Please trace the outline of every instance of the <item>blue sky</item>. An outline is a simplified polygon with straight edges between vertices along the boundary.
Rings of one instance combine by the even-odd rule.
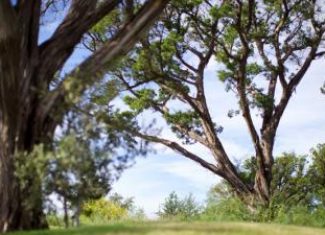
[[[117,192],[126,197],[134,197],[137,206],[142,207],[150,218],[154,218],[159,206],[170,192],[175,191],[182,196],[192,193],[199,202],[203,203],[210,187],[217,183],[220,179],[203,168],[166,148],[155,144],[156,153],[145,157],[138,157],[134,166],[123,173],[119,181],[113,185],[113,191]],[[307,154],[312,147],[319,143],[325,143],[325,95],[320,95],[320,88],[325,80],[325,60],[315,61],[290,101],[289,105],[282,118],[276,139],[275,150],[275,156],[285,151],[293,151],[299,154]],[[229,155],[234,159],[244,159],[252,153],[252,148],[246,128],[241,116],[230,119],[227,116],[228,109],[236,107],[236,100],[233,94],[225,92],[224,85],[218,81],[216,74],[217,65],[213,60],[208,66],[206,74],[206,84],[207,98],[212,115],[215,121],[225,128],[220,137]],[[77,49],[73,56],[66,65],[66,71],[70,70],[89,54],[85,50]],[[41,41],[49,37],[58,24],[61,17],[59,14],[52,22],[48,22],[41,30]],[[197,145],[190,146],[193,152],[210,159],[209,151]],[[169,131],[163,130],[162,134],[164,137],[175,138]]]
[[[170,192],[175,191],[182,196],[192,193],[199,202],[203,203],[208,189],[220,180],[220,179],[195,163],[181,156],[162,146],[156,145],[157,153],[149,155],[145,158],[139,157],[135,166],[123,173],[119,181],[113,185],[113,190],[125,196],[129,197],[133,196],[137,205],[142,206],[149,217],[154,218],[159,206]],[[325,95],[320,94],[320,89],[325,79],[325,60],[319,60],[314,63],[295,93],[281,121],[276,140],[275,149],[275,156],[285,151],[290,152],[294,151],[299,154],[307,154],[312,146],[325,142]],[[235,107],[236,101],[233,94],[225,92],[224,85],[218,81],[215,72],[217,64],[211,62],[208,68],[207,77],[207,95],[213,117],[224,127],[224,131],[220,136],[229,155],[234,159],[243,159],[249,156],[252,152],[252,148],[246,127],[241,117],[237,117],[230,119],[226,115],[229,108]],[[208,157],[209,155],[208,151],[198,146],[191,146],[192,151],[201,155]],[[167,137],[169,133],[163,133]]]

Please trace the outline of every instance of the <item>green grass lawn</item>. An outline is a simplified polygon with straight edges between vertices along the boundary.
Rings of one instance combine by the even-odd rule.
[[[123,223],[104,226],[84,227],[79,229],[61,230],[42,231],[34,232],[23,232],[13,233],[10,235],[210,235],[214,234],[227,235],[275,235],[279,234],[288,235],[325,235],[325,229],[309,228],[292,226],[263,224],[247,223],[201,223],[197,222],[189,223],[180,223],[160,222],[144,223],[138,222],[140,223]]]

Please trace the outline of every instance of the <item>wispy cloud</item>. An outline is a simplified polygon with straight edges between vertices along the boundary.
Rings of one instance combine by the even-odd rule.
[[[143,206],[147,214],[153,217],[158,209],[159,205],[168,194],[174,190],[183,195],[192,192],[202,202],[206,193],[209,188],[218,181],[218,178],[203,168],[187,159],[160,145],[156,145],[157,154],[146,159],[142,159],[131,169],[125,172],[120,181],[116,183],[114,188],[116,191],[128,196],[135,196],[136,201],[139,205]],[[303,154],[308,153],[309,149],[317,144],[325,141],[325,96],[320,94],[319,90],[325,79],[323,70],[324,66],[324,61],[316,61],[293,96],[280,124],[275,146],[275,154],[277,155],[285,151],[294,151],[299,154]],[[252,145],[245,124],[240,116],[230,119],[227,116],[228,109],[237,107],[237,101],[232,93],[227,93],[223,84],[216,77],[213,63],[208,68],[208,77],[206,86],[207,97],[213,118],[216,122],[224,127],[224,130],[220,137],[230,157],[238,159],[247,157],[253,152]],[[210,152],[198,145],[193,145],[188,148],[193,152],[211,160]],[[175,140],[175,136],[169,131],[165,129],[162,134],[165,138],[171,138]],[[255,120],[259,117],[254,117]]]

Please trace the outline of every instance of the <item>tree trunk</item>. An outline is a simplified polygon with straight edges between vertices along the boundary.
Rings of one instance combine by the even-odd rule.
[[[26,38],[23,40],[21,24],[19,23],[19,19],[14,9],[11,5],[10,1],[4,0],[0,2],[0,190],[0,231],[5,232],[15,230],[45,228],[47,225],[43,212],[43,208],[41,187],[31,174],[26,185],[23,188],[18,179],[15,175],[16,159],[18,153],[22,152],[26,153],[31,152],[33,148],[47,133],[38,127],[43,127],[44,121],[41,115],[36,115],[40,107],[32,103],[39,98],[34,88],[38,84],[31,84],[32,77],[38,76],[33,64],[38,57],[31,59],[25,54]],[[37,190],[32,195],[31,191],[35,189]],[[31,196],[35,199],[31,203]]]
[[[78,200],[77,203],[76,213],[75,215],[76,227],[80,227],[80,222],[81,206],[81,202],[80,198],[76,199]]]
[[[7,130],[0,124],[1,129],[0,146],[1,146],[0,153],[0,202],[1,200],[0,207],[0,226],[1,232],[6,232],[9,230],[13,229],[16,225],[17,216],[18,212],[18,190],[16,182],[13,171],[14,166],[13,163],[13,155],[9,152],[12,145],[6,138],[5,139]]]
[[[50,84],[54,77],[56,72],[60,71],[85,33],[118,5],[120,1],[108,1],[95,9],[96,3],[89,1],[77,1],[53,35],[49,40],[39,45],[39,27],[42,1],[38,0],[18,1],[0,0],[0,232],[5,232],[10,230],[37,229],[47,227],[42,208],[42,196],[41,185],[33,177],[33,171],[27,182],[27,186],[21,184],[15,175],[16,153],[30,153],[37,144],[49,144],[53,139],[54,129],[68,110],[70,103],[65,107],[66,103],[62,102],[65,98],[63,94],[67,91],[64,85],[57,87],[54,93],[49,91]],[[167,0],[155,1],[147,3],[132,20],[125,25],[113,40],[103,46],[101,50],[94,54],[72,71],[79,76],[69,76],[67,84],[72,77],[76,80],[85,80],[77,91],[79,96],[94,80],[89,79],[89,74],[100,74],[107,65],[121,55],[125,54],[143,32],[163,9],[168,2]],[[26,196],[30,200],[32,196],[35,201],[27,201]],[[97,78],[102,76],[93,75]]]
[[[64,220],[65,228],[68,228],[69,226],[69,219],[68,210],[67,199],[64,195],[63,198],[63,202],[64,216]]]
[[[264,131],[262,134],[261,143],[262,155],[259,161],[257,157],[258,164],[257,162],[258,167],[255,178],[255,182],[254,189],[258,197],[258,203],[264,205],[264,206],[268,206],[271,196],[271,189],[272,173],[272,169],[274,161],[273,156],[274,136],[273,132],[268,131]]]
[[[0,231],[5,232],[15,230],[48,228],[43,211],[43,206],[41,186],[34,178],[32,174],[26,182],[23,188],[15,174],[15,160],[16,154],[19,150],[15,135],[8,129],[14,130],[14,127],[10,128],[0,119],[0,189],[1,187],[0,196]],[[28,140],[33,136],[27,136]],[[24,151],[29,151],[26,147]],[[33,197],[31,201],[31,196]]]

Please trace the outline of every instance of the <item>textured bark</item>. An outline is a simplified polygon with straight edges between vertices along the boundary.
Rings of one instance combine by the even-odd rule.
[[[97,1],[72,0],[70,8],[66,16],[51,37],[39,46],[39,33],[41,9],[41,0],[20,0],[15,7],[11,0],[0,0],[0,7],[0,189],[0,232],[5,232],[13,230],[46,228],[47,224],[44,218],[41,186],[34,180],[32,175],[27,181],[27,185],[23,188],[15,176],[15,157],[17,153],[33,151],[34,146],[41,143],[47,145],[53,140],[53,134],[56,127],[75,102],[67,102],[63,96],[67,93],[62,93],[62,86],[52,93],[61,95],[53,95],[50,91],[50,83],[54,80],[54,76],[63,66],[85,33],[114,9],[121,1],[117,0]],[[73,71],[80,71],[73,74],[75,82],[80,84],[85,83],[74,95],[78,97],[91,85],[102,78],[96,72],[104,72],[106,65],[127,52],[136,42],[139,37],[156,18],[166,5],[169,0],[149,0],[142,9],[138,12],[125,25],[117,35],[118,42],[114,41],[108,42],[92,56]],[[28,202],[26,198],[35,188],[39,190],[32,203]],[[134,30],[128,27],[135,26]]]
[[[17,19],[13,10],[10,5],[10,2],[5,0],[0,2],[0,86],[0,169],[0,203],[0,231],[4,232],[11,228],[13,223],[16,221],[16,212],[18,208],[17,203],[19,200],[18,193],[18,189],[14,175],[14,155],[19,119],[19,109],[17,106],[19,99],[17,92],[19,89],[19,64],[17,64],[17,56],[19,59],[19,47],[20,43],[18,27],[16,25]],[[12,22],[14,26],[10,26]],[[6,98],[10,96],[10,99]]]

